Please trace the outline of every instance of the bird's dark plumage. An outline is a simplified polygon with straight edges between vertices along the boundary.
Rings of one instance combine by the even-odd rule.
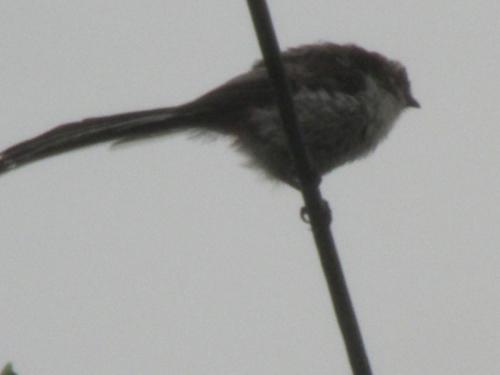
[[[281,54],[290,84],[300,126],[313,159],[321,173],[325,173],[336,166],[366,153],[384,136],[399,113],[405,107],[419,105],[412,95],[405,69],[401,65],[378,54],[353,45],[339,45],[326,43],[293,48]],[[101,117],[61,125],[40,135],[10,147],[0,153],[0,173],[48,156],[100,142],[129,140],[175,130],[199,128],[233,136],[242,150],[249,154],[255,164],[263,168],[270,175],[295,186],[295,178],[275,103],[274,93],[263,62],[257,62],[250,71],[231,80],[193,101],[180,106]]]

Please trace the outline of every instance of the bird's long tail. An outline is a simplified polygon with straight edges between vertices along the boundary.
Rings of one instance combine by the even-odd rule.
[[[40,135],[17,144],[0,152],[0,174],[31,162],[50,156],[92,144],[114,140],[126,139],[144,136],[174,129],[189,121],[188,116],[175,108],[157,109],[88,119],[77,122],[69,123],[58,126]]]

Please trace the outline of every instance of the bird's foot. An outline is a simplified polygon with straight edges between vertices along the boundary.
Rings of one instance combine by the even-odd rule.
[[[320,209],[321,215],[323,220],[327,221],[329,225],[332,221],[332,217],[331,210],[327,201],[322,199]],[[310,214],[308,208],[304,205],[300,210],[300,216],[302,220],[306,223],[310,223]]]

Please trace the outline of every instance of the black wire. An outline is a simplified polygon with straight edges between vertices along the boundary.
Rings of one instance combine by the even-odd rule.
[[[265,0],[247,0],[248,5],[267,69],[275,91],[278,105],[302,189],[302,192],[322,266],[327,282],[333,304],[346,347],[353,374],[358,375],[371,375],[371,371],[360,330],[356,318],[330,227],[331,218],[327,203],[323,200],[319,189],[320,177],[312,166],[299,129],[293,103],[280,56],[278,44],[267,5]]]

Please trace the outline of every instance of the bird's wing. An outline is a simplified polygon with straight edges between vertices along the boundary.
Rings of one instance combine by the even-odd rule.
[[[249,107],[269,105],[274,102],[274,91],[265,69],[254,69],[246,73],[238,76],[201,96],[193,101],[179,107],[178,110],[191,114],[197,114],[210,117],[214,115],[218,117],[225,113],[228,114],[240,112],[244,109]]]

